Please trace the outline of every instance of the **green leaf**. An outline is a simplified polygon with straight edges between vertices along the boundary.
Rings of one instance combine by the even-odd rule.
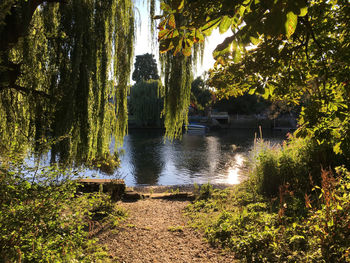
[[[334,225],[334,221],[332,217],[331,217],[329,221],[327,223],[328,227],[332,227]]]
[[[240,62],[242,58],[242,54],[241,49],[242,51],[242,46],[236,45],[238,44],[233,43],[232,48],[232,49],[234,53],[234,63],[238,63]]]
[[[195,30],[194,36],[195,42],[202,42],[204,41],[204,37],[201,31],[199,30]]]
[[[169,29],[165,29],[160,31],[159,30],[158,37],[158,41],[163,39],[167,39],[166,38],[170,31]]]
[[[242,17],[246,9],[247,8],[243,5],[241,5],[238,12],[240,16],[241,17]]]
[[[232,23],[232,19],[227,16],[223,16],[225,17],[222,17],[219,27],[219,32],[222,34],[226,32],[230,27]]]
[[[204,34],[208,36],[209,35],[211,34],[212,30],[218,26],[220,22],[221,18],[220,17],[210,21],[204,25],[201,29],[201,30]]]
[[[159,23],[158,28],[161,32],[162,29],[163,31],[168,20],[168,18],[167,18],[163,20]]]
[[[160,6],[161,9],[165,11],[170,13],[172,10],[170,6],[171,5],[165,4],[167,3],[162,2]]]
[[[190,56],[191,54],[193,42],[191,40],[187,39],[184,40],[185,46],[182,50],[183,55],[186,56]]]
[[[267,100],[270,96],[271,94],[270,95],[270,90],[267,88],[264,89],[264,94],[262,94],[262,97]]]
[[[182,48],[183,38],[184,37],[180,38],[178,43],[176,47],[173,55],[175,56],[178,52],[180,52]]]
[[[178,30],[174,29],[173,28],[169,34],[169,38],[174,38],[178,36],[179,36],[179,34]]]
[[[251,43],[254,45],[258,45],[260,42],[259,38],[256,38],[251,36],[250,39]]]
[[[292,12],[288,12],[287,17],[286,15],[287,20],[285,24],[286,35],[288,39],[293,33],[294,33],[297,25],[297,15],[296,15]]]
[[[248,92],[249,95],[251,95],[255,94],[256,88],[250,88]]]
[[[242,54],[240,49],[238,49],[233,53],[235,54],[234,59],[234,63],[238,63],[241,62],[242,58]]]
[[[308,8],[306,7],[304,7],[300,9],[300,13],[299,16],[305,16],[307,14],[308,10]]]
[[[220,56],[224,55],[231,51],[231,47],[234,42],[235,38],[234,34],[233,36],[228,37],[220,44],[219,44],[213,52],[213,57],[216,58]]]
[[[341,154],[342,152],[341,146],[342,142],[341,140],[340,142],[336,143],[334,147],[333,146],[333,151],[337,154]]]
[[[176,28],[175,16],[172,14],[169,16],[169,20],[168,23],[171,28]]]
[[[182,0],[177,8],[178,11],[181,11],[184,7],[184,0]]]

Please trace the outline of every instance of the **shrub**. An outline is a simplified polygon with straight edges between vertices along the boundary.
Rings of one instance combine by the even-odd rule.
[[[0,243],[1,261],[8,262],[67,262],[73,260],[92,262],[91,261],[106,260],[106,253],[96,245],[96,240],[89,239],[89,230],[91,230],[91,222],[112,209],[110,200],[106,197],[89,195],[76,196],[77,183],[65,172],[54,168],[47,168],[36,170],[20,165],[2,165],[0,167]]]
[[[310,192],[312,188],[312,184],[321,184],[321,173],[322,167],[327,168],[333,168],[340,164],[341,160],[337,161],[337,156],[331,153],[331,148],[328,149],[309,138],[291,138],[281,146],[276,145],[272,146],[262,141],[258,142],[253,152],[250,176],[255,185],[257,191],[267,197],[277,197],[279,194],[279,187],[282,185],[289,185],[291,191],[300,194],[302,198],[305,192]]]
[[[198,198],[200,200],[207,200],[211,197],[213,192],[213,188],[211,184],[209,183],[205,184],[204,184],[201,186]]]
[[[201,227],[204,231],[209,242],[213,245],[231,249],[242,262],[287,262],[294,263],[301,262],[330,263],[334,262],[349,263],[350,243],[350,173],[343,167],[338,167],[336,176],[330,171],[322,170],[320,186],[315,186],[310,194],[305,194],[303,204],[300,203],[301,199],[295,197],[287,187],[280,189],[281,194],[279,198],[265,199],[261,196],[252,197],[248,194],[251,189],[248,182],[231,190],[231,194],[220,195],[219,191],[206,200],[198,200],[187,208],[188,213],[194,221],[205,220],[202,218],[212,218],[204,224],[192,224]],[[219,202],[225,203],[217,207],[219,211],[215,212],[207,208],[207,205]],[[229,197],[225,200],[221,199],[224,195]]]
[[[306,223],[310,228],[310,232],[319,244],[321,249],[322,257],[326,262],[350,262],[350,200],[350,173],[343,167],[339,167],[336,169],[339,176],[335,177],[331,171],[322,171],[322,187],[316,187],[313,189],[319,193],[315,208],[309,201],[307,205],[310,209],[310,216]]]

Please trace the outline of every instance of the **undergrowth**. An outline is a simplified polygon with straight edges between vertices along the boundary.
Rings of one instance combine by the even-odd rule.
[[[0,262],[109,262],[109,256],[106,249],[98,245],[98,239],[92,236],[97,225],[114,228],[121,220],[127,216],[126,212],[115,206],[108,195],[101,193],[87,194],[77,193],[77,182],[70,177],[67,173],[56,168],[32,169],[23,165],[17,164],[1,163],[0,169]]]
[[[306,141],[298,141],[299,145],[276,147],[258,146],[260,151],[253,156],[251,169],[250,179],[240,185],[233,188],[222,190],[213,190],[210,185],[203,185],[195,202],[187,207],[186,214],[191,218],[190,225],[204,231],[207,239],[212,245],[234,251],[237,258],[244,262],[319,262],[323,263],[344,262],[350,262],[350,172],[343,166],[326,170],[321,167],[309,166],[315,161],[314,157],[307,154],[315,152],[313,146]],[[318,170],[319,178],[315,175]]]

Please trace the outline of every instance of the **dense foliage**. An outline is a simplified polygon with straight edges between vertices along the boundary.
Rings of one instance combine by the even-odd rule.
[[[163,101],[159,95],[159,91],[162,86],[161,82],[158,80],[151,80],[147,81],[141,81],[132,86],[130,93],[130,112],[133,116],[138,126],[145,127],[161,127],[161,114],[163,106]]]
[[[194,215],[213,213],[205,222],[200,221],[211,243],[231,248],[246,262],[349,262],[350,245],[349,240],[349,189],[350,141],[349,80],[350,58],[350,6],[348,0],[323,1],[319,0],[286,0],[270,1],[248,0],[165,0],[161,5],[163,12],[158,25],[162,68],[165,83],[159,91],[164,98],[164,120],[167,130],[166,135],[172,138],[181,134],[183,124],[187,123],[188,106],[191,98],[192,68],[194,60],[203,49],[204,38],[216,28],[222,33],[232,30],[232,35],[217,47],[213,54],[218,62],[211,72],[209,84],[217,90],[219,98],[249,93],[301,106],[298,130],[295,135],[305,139],[301,140],[293,139],[280,149],[263,149],[256,156],[250,180],[235,194],[228,191],[213,194],[209,186],[202,191],[201,198],[189,208]],[[51,161],[74,164],[89,162],[98,166],[106,160],[117,165],[116,157],[109,154],[109,144],[113,134],[120,142],[127,129],[127,93],[132,57],[134,30],[134,14],[131,0],[3,0],[0,4],[0,154],[5,156],[12,152],[21,157],[34,144],[36,152],[46,152],[52,144]],[[91,198],[72,198],[77,187],[59,171],[29,169],[0,160],[0,202],[1,256],[7,261],[66,261],[71,259],[93,261],[86,252],[87,234],[83,227],[90,219]],[[145,90],[155,98],[155,83],[141,83],[138,90]],[[154,15],[155,0],[150,0],[150,13]],[[111,203],[101,205],[110,212]]]
[[[291,138],[282,145],[272,145],[263,141],[257,142],[247,162],[249,170],[249,179],[236,188],[223,191],[213,191],[210,185],[203,186],[197,201],[188,207],[188,214],[192,219],[192,225],[204,230],[210,243],[214,245],[233,250],[238,258],[245,262],[349,262],[350,242],[349,238],[350,210],[350,172],[342,165],[345,161],[334,153],[332,147],[321,146],[311,138]],[[327,169],[334,167],[333,171]]]
[[[213,54],[217,61],[216,66],[211,72],[209,84],[217,89],[219,97],[235,96],[247,93],[261,95],[266,99],[283,100],[289,103],[303,106],[300,114],[298,136],[311,136],[322,148],[326,144],[339,154],[346,158],[346,162],[350,164],[349,155],[349,96],[349,35],[350,7],[347,0],[333,1],[293,1],[289,0],[273,1],[230,1],[226,0],[214,1],[187,1],[183,0],[161,5],[164,12],[160,23],[168,26],[160,28],[159,35],[163,50],[175,53],[181,52],[185,55],[191,55],[191,48],[195,43],[204,41],[204,36],[209,35],[213,29],[219,28],[220,32],[232,31],[232,35],[217,47]],[[185,23],[176,24],[176,16],[183,16]]]
[[[192,75],[192,59],[183,55],[173,56],[169,53],[161,55],[161,61],[163,69],[164,79],[164,85],[162,90],[161,88],[161,94],[164,98],[164,108],[163,112],[164,120],[164,125],[166,128],[166,136],[172,139],[181,136],[183,127],[184,124],[188,124],[188,110],[190,102]]]
[[[256,187],[259,193],[271,197],[275,197],[279,195],[279,187],[285,185],[289,185],[289,189],[302,199],[305,193],[309,192],[313,188],[314,184],[320,185],[322,178],[320,176],[323,168],[334,168],[344,164],[344,159],[340,158],[333,151],[331,147],[320,147],[317,142],[308,137],[304,139],[291,137],[288,142],[285,142],[281,147],[277,145],[273,146],[268,146],[264,143],[259,144],[254,148],[258,152],[252,158],[252,163],[256,164],[252,168],[252,176],[251,180],[256,182]]]
[[[153,54],[146,53],[146,54],[136,56],[136,60],[134,64],[134,70],[132,74],[132,78],[135,82],[146,81],[151,80],[151,79],[155,80],[159,79],[157,64]]]
[[[192,81],[191,86],[191,104],[198,110],[203,110],[210,105],[210,104],[213,100],[213,95],[204,81],[201,77],[197,77],[196,79]]]
[[[335,262],[343,263],[349,262],[350,242],[349,238],[350,210],[350,173],[340,166],[337,170],[337,177],[328,171],[322,171],[322,178],[320,186],[315,185],[301,198],[286,185],[280,188],[278,198],[267,198],[259,192],[253,181],[246,182],[234,189],[215,190],[209,185],[202,186],[198,199],[187,208],[187,215],[191,217],[191,225],[204,230],[208,240],[212,245],[233,250],[237,258],[244,262],[322,262],[326,263]]]
[[[91,237],[96,220],[107,227],[114,227],[126,214],[112,203],[109,196],[102,194],[77,194],[77,182],[71,180],[71,175],[55,167],[44,168],[36,167],[31,167],[21,164],[3,162],[0,167],[0,240],[1,262],[71,262],[75,260],[82,262],[109,262],[108,253],[96,243],[96,239]]]
[[[145,54],[136,56],[136,60],[134,66],[134,70],[132,76],[133,80],[137,82],[131,87],[129,101],[129,114],[131,114],[138,127],[161,127],[161,114],[163,107],[163,98],[161,98],[162,83],[159,79],[157,63],[152,54],[147,53]]]
[[[291,139],[280,149],[263,148],[251,160],[254,165],[249,180],[235,191],[212,192],[208,186],[204,191],[206,198],[200,199],[188,208],[195,224],[205,230],[208,240],[213,244],[232,249],[243,262],[349,262],[349,213],[349,174],[342,164],[349,168],[350,160],[349,145],[350,141],[349,130],[350,113],[349,109],[350,29],[350,6],[348,0],[332,1],[293,1],[289,0],[269,1],[242,0],[233,2],[228,0],[210,1],[184,1],[165,2],[162,7],[165,13],[160,19],[166,26],[158,34],[164,51],[189,55],[194,44],[204,41],[204,37],[217,27],[221,33],[232,30],[232,36],[226,38],[213,53],[217,63],[210,73],[209,85],[218,90],[217,97],[224,98],[246,94],[255,94],[267,99],[282,101],[301,108],[299,127],[294,136],[305,139]],[[176,16],[183,16],[186,23],[177,25]]]
[[[108,256],[90,235],[95,221],[104,218],[113,226],[118,222],[120,216],[108,196],[98,195],[77,195],[77,183],[71,180],[76,174],[67,174],[57,166],[32,168],[14,160],[24,160],[28,152],[32,150],[37,154],[47,153],[51,147],[51,162],[58,161],[65,164],[78,164],[83,163],[107,169],[118,165],[117,157],[109,153],[109,146],[112,134],[120,142],[126,131],[127,117],[127,95],[132,59],[134,32],[134,18],[132,2],[127,0],[94,1],[76,0],[61,1],[49,0],[5,0],[0,2],[0,217],[0,262],[109,262]]]
[[[2,18],[0,31],[2,43],[0,51],[1,58],[0,79],[0,126],[1,146],[6,152],[10,141],[17,143],[19,148],[36,141],[38,147],[48,136],[55,138],[51,160],[72,163],[78,163],[97,158],[105,157],[109,152],[109,145],[112,133],[120,142],[126,131],[127,119],[127,92],[132,60],[134,29],[133,3],[127,0],[93,1],[74,0],[62,2],[58,1],[22,1],[10,1],[9,10],[1,9],[0,13]],[[12,42],[5,36],[15,36],[19,34]],[[22,32],[18,32],[22,26],[26,27]]]

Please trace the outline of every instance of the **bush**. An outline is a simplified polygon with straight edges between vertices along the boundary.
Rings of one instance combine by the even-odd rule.
[[[73,260],[88,262],[101,260],[105,261],[106,253],[95,245],[96,240],[89,239],[89,230],[91,230],[91,222],[112,210],[112,204],[107,196],[87,195],[76,196],[77,183],[73,181],[67,173],[53,168],[46,168],[39,170],[34,170],[21,165],[4,165],[0,166],[0,244],[1,253],[0,261],[7,262],[67,262]]]
[[[213,192],[213,188],[211,184],[209,183],[205,184],[203,184],[200,188],[199,196],[197,198],[200,200],[207,200],[212,196]]]
[[[209,242],[213,245],[231,249],[242,262],[314,262],[329,263],[338,262],[343,263],[350,262],[350,174],[345,166],[335,167],[343,162],[342,157],[335,155],[332,148],[308,138],[301,139],[292,138],[282,146],[272,146],[261,141],[255,145],[251,158],[250,176],[248,180],[228,191],[211,190],[211,186],[207,185],[202,189],[201,196],[196,202],[187,208],[193,225],[203,229]],[[323,167],[329,168],[324,171]]]
[[[286,262],[295,263],[300,262],[343,263],[350,262],[350,227],[350,173],[343,167],[338,167],[336,176],[330,171],[321,171],[321,186],[314,186],[312,190],[301,199],[294,196],[287,186],[279,191],[284,192],[277,198],[267,198],[260,195],[251,196],[251,182],[246,182],[234,189],[224,191],[222,196],[218,190],[206,200],[198,200],[187,208],[187,212],[193,220],[192,225],[198,226],[203,229],[209,242],[213,245],[231,249],[242,262]],[[221,202],[220,206],[216,205],[216,210],[208,209],[208,204],[217,204]],[[207,223],[197,223],[203,220]],[[208,222],[207,218],[212,218]]]
[[[306,223],[310,228],[310,233],[317,243],[319,243],[318,247],[321,248],[322,259],[326,262],[350,262],[350,207],[350,173],[343,167],[339,167],[336,169],[339,177],[334,177],[333,173],[329,171],[322,171],[322,186],[313,188],[319,195],[315,202],[315,208],[307,198],[307,205],[310,209],[310,216]]]
[[[333,153],[331,148],[327,148],[323,145],[318,145],[318,143],[309,138],[291,138],[281,146],[271,146],[263,141],[258,142],[253,153],[250,176],[255,185],[257,191],[267,197],[277,197],[280,193],[280,186],[289,185],[289,190],[294,192],[296,195],[301,194],[301,199],[305,192],[310,192],[312,188],[312,184],[321,184],[321,173],[322,167],[329,167],[333,168],[341,164],[341,160]]]

